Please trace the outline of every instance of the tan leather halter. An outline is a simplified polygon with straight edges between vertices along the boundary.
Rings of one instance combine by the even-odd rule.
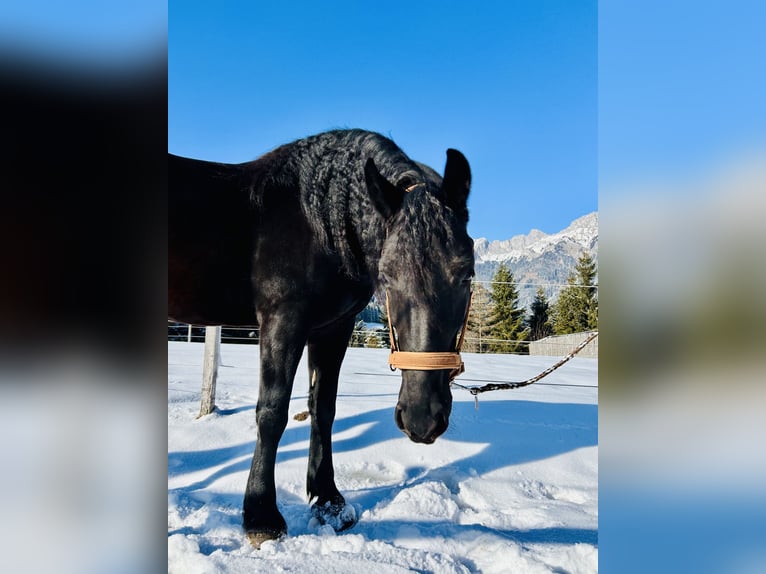
[[[470,296],[468,303],[464,320],[460,335],[454,352],[408,352],[399,350],[392,323],[389,302],[389,294],[386,290],[386,308],[389,330],[391,349],[389,357],[389,365],[392,370],[398,368],[402,370],[450,370],[449,378],[451,382],[466,370],[460,354],[467,327],[471,301]]]

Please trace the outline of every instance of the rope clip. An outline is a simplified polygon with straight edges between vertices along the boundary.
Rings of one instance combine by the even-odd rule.
[[[470,388],[470,393],[474,396],[474,400],[475,410],[478,411],[479,407],[478,398],[479,390],[476,388]]]

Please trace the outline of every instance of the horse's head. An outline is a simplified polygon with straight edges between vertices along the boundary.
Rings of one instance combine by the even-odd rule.
[[[394,184],[381,175],[372,160],[368,160],[365,170],[366,182],[373,202],[386,221],[387,232],[379,264],[379,279],[387,294],[390,323],[393,327],[399,351],[419,353],[453,352],[465,320],[474,268],[473,242],[467,232],[467,201],[471,177],[468,162],[460,152],[449,149],[447,153],[447,161],[443,178],[425,166],[420,173],[422,181],[401,181]],[[450,369],[430,370],[402,367],[402,383],[395,412],[396,425],[413,441],[430,444],[447,429],[452,404]]]

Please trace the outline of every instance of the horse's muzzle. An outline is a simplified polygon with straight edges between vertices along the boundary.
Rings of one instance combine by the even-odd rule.
[[[419,424],[415,425],[411,424],[406,424],[404,418],[404,409],[398,404],[395,410],[395,418],[396,424],[400,430],[410,438],[413,442],[425,444],[431,444],[448,429],[448,417],[441,411],[432,416],[425,419]],[[408,428],[410,427],[419,427],[417,428]]]

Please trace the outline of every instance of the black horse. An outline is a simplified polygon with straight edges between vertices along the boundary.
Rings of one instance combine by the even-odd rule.
[[[260,325],[260,387],[256,411],[258,438],[245,493],[243,525],[253,545],[286,534],[286,523],[277,508],[274,471],[277,446],[288,421],[288,406],[295,372],[304,348],[308,344],[311,429],[307,491],[315,517],[341,531],[357,520],[335,485],[331,441],[339,372],[356,317],[378,289],[387,291],[392,322],[400,350],[431,353],[453,351],[465,317],[474,269],[473,243],[467,232],[467,199],[471,179],[469,164],[461,153],[449,148],[443,180],[433,169],[409,159],[389,138],[363,130],[340,130],[323,133],[279,147],[256,160],[241,164],[212,163],[169,155],[169,315],[173,320],[200,325]],[[402,370],[402,383],[395,412],[396,425],[414,442],[431,443],[446,430],[452,405],[449,370],[409,370]]]

